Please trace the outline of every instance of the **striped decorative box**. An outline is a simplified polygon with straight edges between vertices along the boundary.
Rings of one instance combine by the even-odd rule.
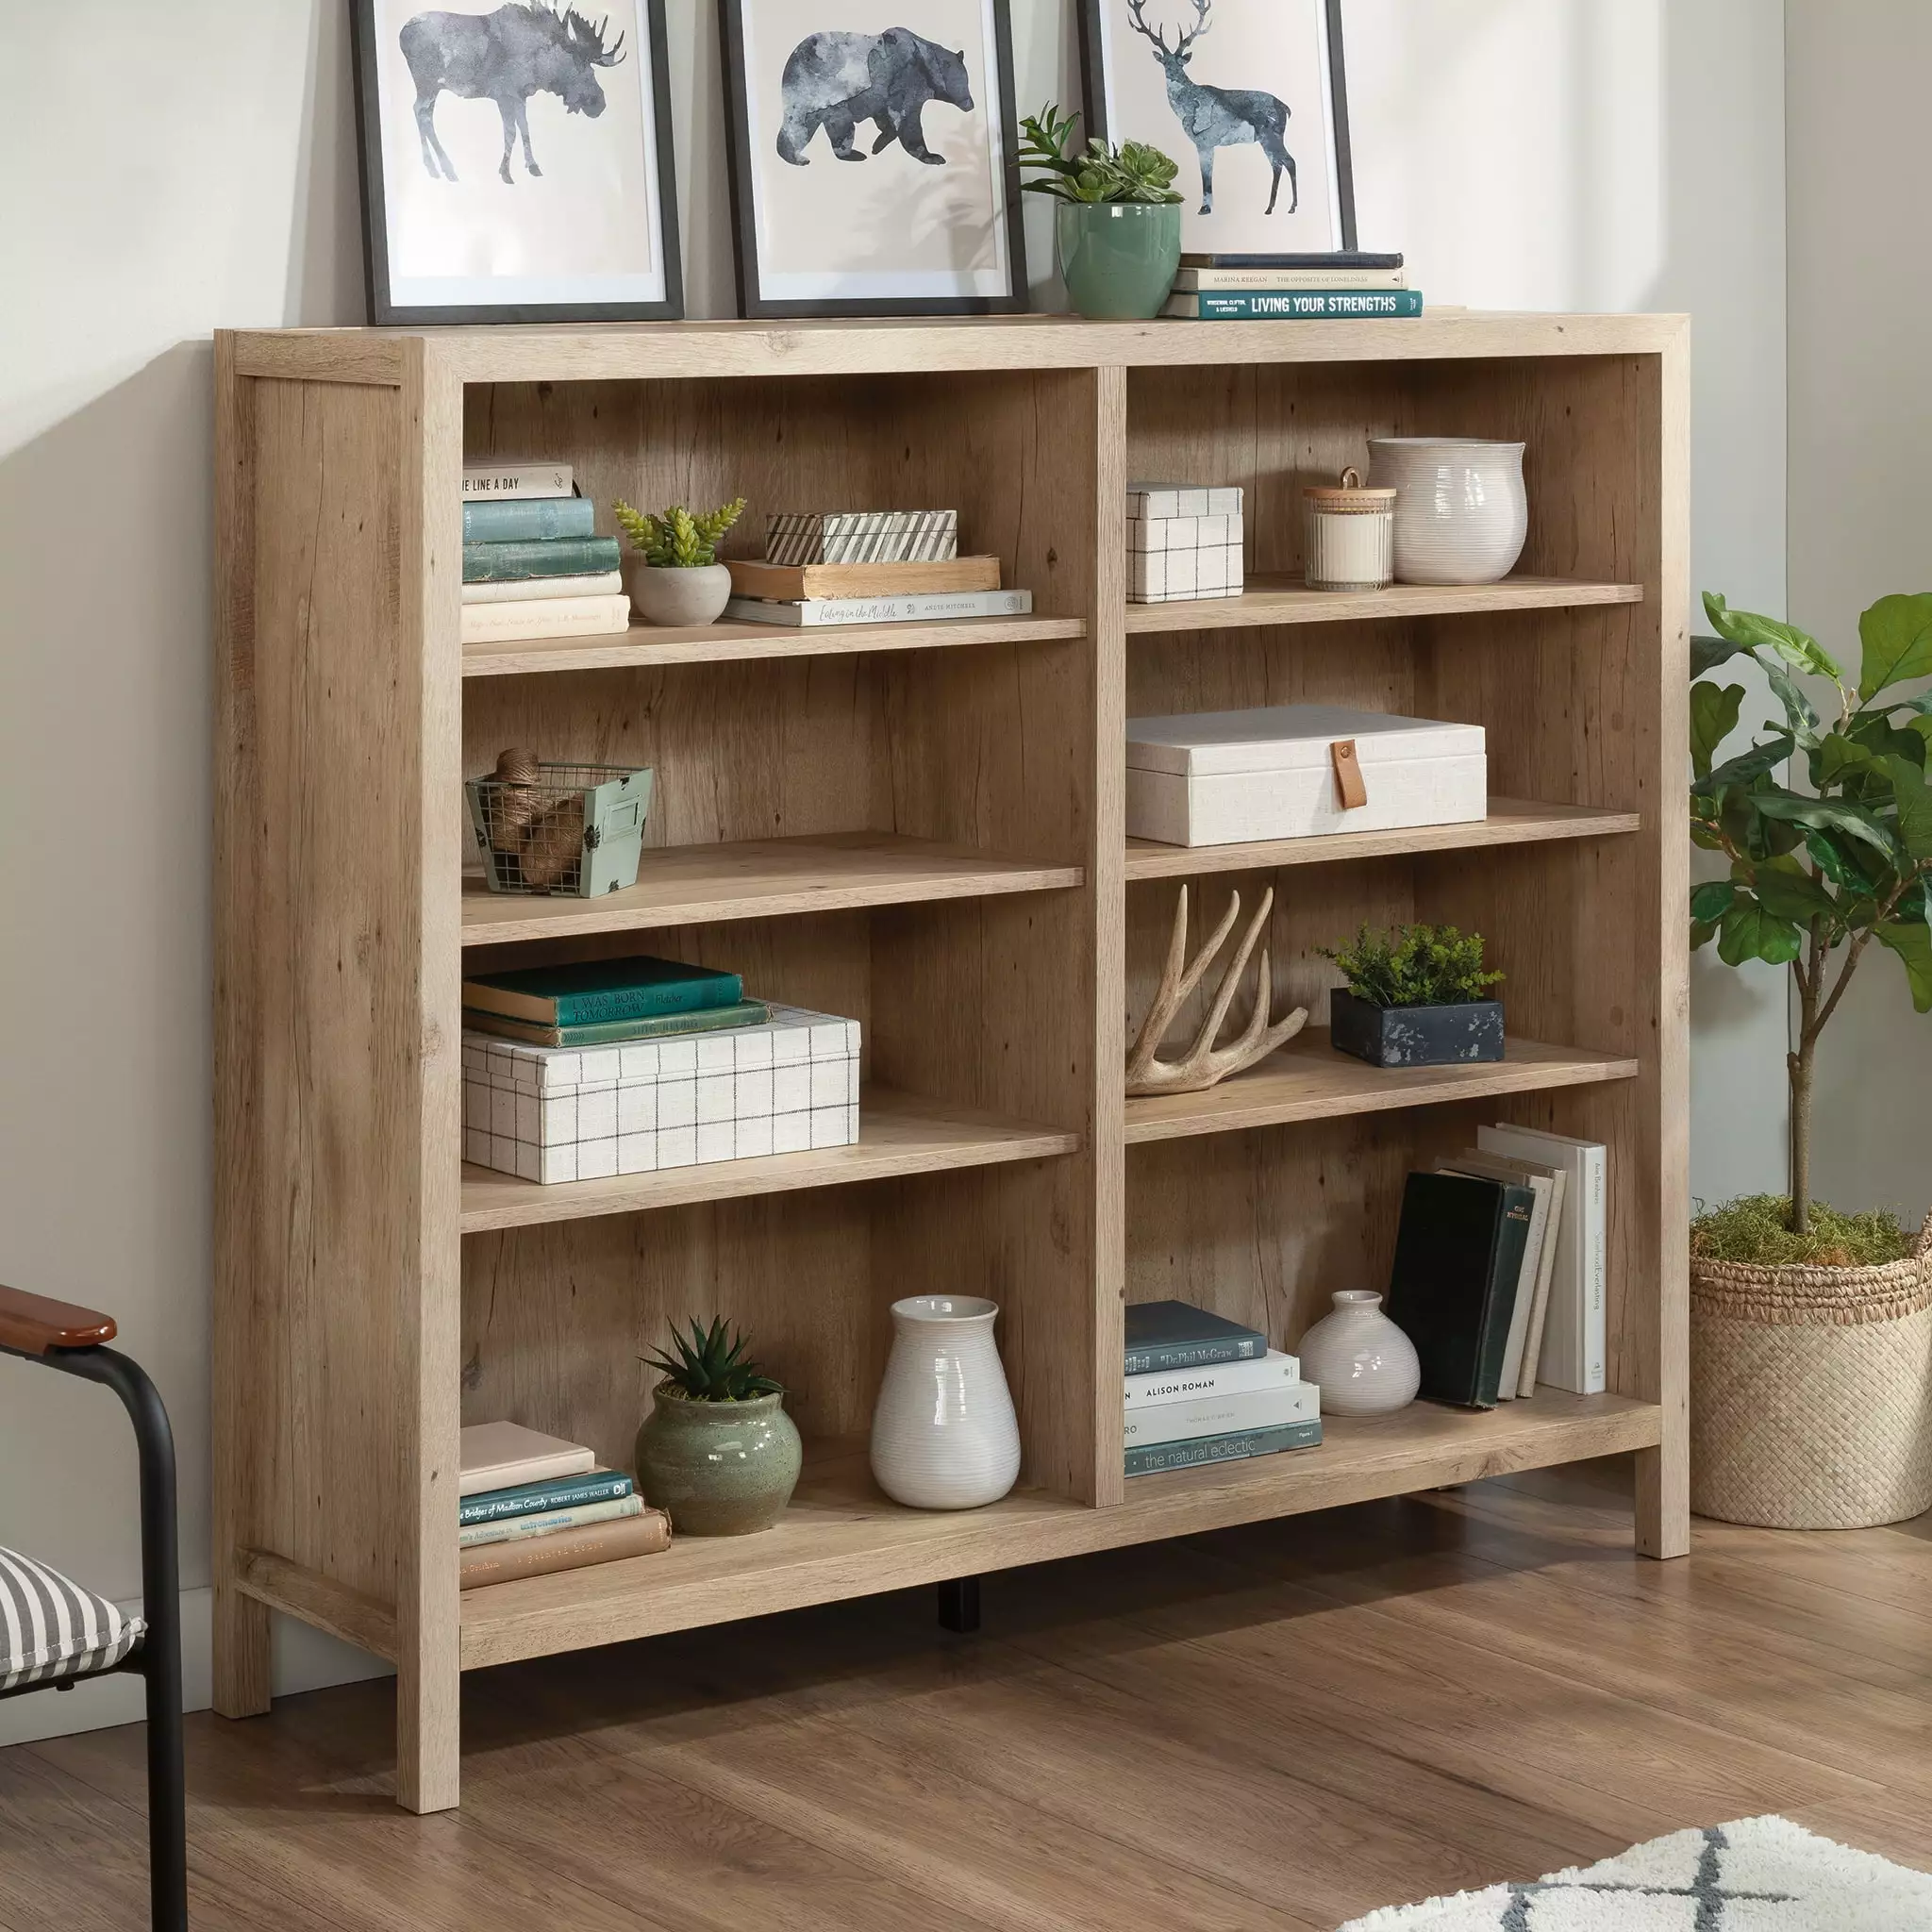
[[[534,1047],[467,1030],[462,1035],[465,1160],[539,1183],[565,1182],[855,1143],[858,1137],[859,1023],[776,1005],[763,1025],[586,1049]]]
[[[958,554],[958,511],[949,510],[775,514],[767,518],[767,563],[787,565],[954,560]]]

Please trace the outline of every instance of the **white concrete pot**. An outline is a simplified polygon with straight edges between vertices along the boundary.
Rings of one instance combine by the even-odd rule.
[[[1526,496],[1522,468],[1524,444],[1459,438],[1370,438],[1371,485],[1396,489],[1393,523],[1393,568],[1397,583],[1426,585],[1472,585],[1498,581],[1512,570],[1524,545],[1527,525]]]
[[[625,556],[625,571],[630,596],[643,624],[660,626],[700,626],[716,621],[731,594],[729,568],[723,564],[687,568],[652,567],[636,556]]]
[[[970,1508],[989,1504],[1008,1494],[1018,1475],[1021,1455],[1015,1410],[992,1334],[998,1305],[981,1298],[928,1294],[901,1300],[891,1307],[895,1337],[873,1420],[870,1455],[872,1472],[887,1496],[910,1507],[938,1509]]]

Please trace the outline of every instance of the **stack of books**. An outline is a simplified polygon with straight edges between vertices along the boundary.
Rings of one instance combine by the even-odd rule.
[[[1408,1175],[1386,1312],[1417,1346],[1424,1397],[1479,1409],[1533,1393],[1538,1383],[1579,1394],[1601,1393],[1606,1388],[1607,1159],[1604,1145],[1534,1129],[1502,1125],[1478,1129],[1478,1143],[1433,1172]]]
[[[479,974],[461,983],[464,1029],[552,1048],[585,1047],[764,1024],[770,1014],[766,1003],[745,998],[741,975],[649,956],[634,956]]]
[[[1311,1447],[1322,1441],[1319,1389],[1302,1380],[1297,1357],[1269,1348],[1265,1336],[1180,1301],[1132,1304],[1127,1307],[1124,1395],[1125,1474],[1130,1476]]]
[[[658,1552],[669,1546],[670,1525],[667,1514],[644,1505],[628,1474],[599,1467],[591,1449],[503,1420],[464,1427],[460,1433],[459,1515],[459,1583],[464,1589]]]
[[[463,471],[461,641],[466,644],[622,633],[629,625],[630,608],[620,571],[618,539],[595,535],[593,500],[575,494],[572,466],[550,461],[468,466]]]
[[[1423,314],[1423,294],[1407,286],[1401,254],[1339,253],[1327,254],[1237,255],[1185,255],[1163,313],[1173,317],[1205,320],[1353,319],[1414,318]]]
[[[808,627],[1030,614],[1031,591],[1002,589],[1000,558],[989,556],[958,557],[957,510],[789,513],[769,518],[764,560],[729,560],[734,593],[724,614],[739,621]]]

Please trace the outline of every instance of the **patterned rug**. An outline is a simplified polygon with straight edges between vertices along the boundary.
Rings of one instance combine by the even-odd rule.
[[[1763,1817],[1714,1827],[1683,1831],[1644,1843],[1600,1863],[1526,1883],[1502,1883],[1477,1892],[1379,1910],[1342,1928],[1342,1932],[1932,1932],[1932,1877],[1816,1836],[1780,1817]]]

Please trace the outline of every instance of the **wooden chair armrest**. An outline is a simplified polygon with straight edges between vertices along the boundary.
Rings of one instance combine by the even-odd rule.
[[[0,1346],[28,1354],[44,1354],[55,1348],[80,1348],[107,1343],[114,1339],[118,1330],[112,1318],[98,1311],[36,1295],[0,1285]]]

